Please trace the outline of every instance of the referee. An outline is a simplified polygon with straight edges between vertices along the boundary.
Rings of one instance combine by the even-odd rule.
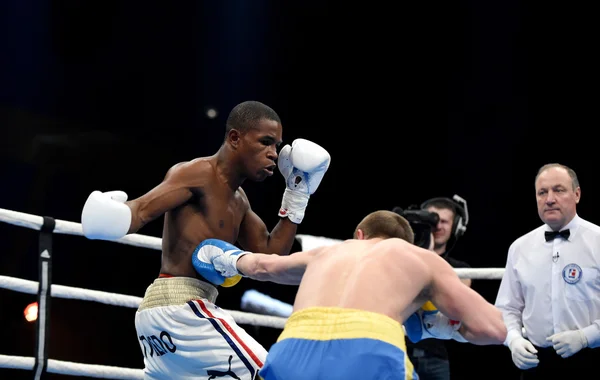
[[[509,346],[514,364],[521,370],[521,379],[545,379],[564,376],[571,378],[584,378],[596,373],[600,362],[600,311],[600,227],[577,216],[576,207],[580,200],[581,192],[576,173],[568,167],[560,164],[547,164],[540,168],[535,180],[535,185],[538,213],[544,224],[514,241],[509,249],[505,271],[497,294],[496,307],[501,308],[508,333],[505,345]],[[522,336],[522,327],[525,327],[526,336]]]

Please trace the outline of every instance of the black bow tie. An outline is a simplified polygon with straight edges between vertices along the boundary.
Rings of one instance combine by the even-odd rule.
[[[546,231],[545,234],[545,239],[547,242],[552,240],[559,236],[563,237],[564,239],[568,240],[570,233],[569,229],[565,229],[567,230],[557,231]]]

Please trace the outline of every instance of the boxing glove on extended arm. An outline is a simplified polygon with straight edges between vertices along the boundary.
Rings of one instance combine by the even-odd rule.
[[[236,263],[239,258],[252,252],[243,251],[229,243],[219,239],[206,239],[200,244],[195,249],[192,256],[192,263],[196,271],[207,280],[216,285],[222,285],[226,284],[226,279],[229,278],[243,275],[238,271]]]
[[[84,236],[89,239],[112,240],[120,239],[128,233],[131,223],[131,210],[128,206],[124,204],[127,200],[127,194],[122,191],[112,191],[104,193],[97,191],[93,191],[89,196],[82,210],[81,221]]]
[[[315,192],[330,164],[331,159],[329,153],[322,147],[310,141],[303,139],[295,139],[291,145],[285,145],[279,153],[278,164],[279,169],[286,181],[286,189],[283,196],[281,207],[278,214],[281,217],[287,217],[294,223],[299,224],[302,222],[310,196]]]

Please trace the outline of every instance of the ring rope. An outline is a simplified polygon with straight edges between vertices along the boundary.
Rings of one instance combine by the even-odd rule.
[[[39,216],[0,208],[0,221],[10,224],[36,230],[40,230],[43,224],[43,217]],[[137,234],[130,234],[117,240],[111,240],[111,241],[129,245],[148,248],[156,250],[161,250],[161,238]],[[84,236],[81,224],[73,222],[56,219],[56,224],[53,233]]]
[[[51,289],[51,296],[58,298],[74,299],[97,302],[115,306],[120,306],[132,308],[137,308],[142,301],[141,297],[132,296],[87,289],[71,287],[62,285],[52,284]],[[255,314],[233,310],[229,310],[223,309],[232,315],[235,321],[240,324],[248,324],[258,326],[277,328],[283,328],[287,319],[282,317]],[[7,289],[23,293],[33,294],[37,293],[39,284],[38,282],[0,275],[0,288]]]
[[[47,372],[58,374],[78,376],[83,376],[99,378],[122,379],[144,379],[143,370],[101,365],[84,364],[58,360],[48,359]],[[0,355],[0,368],[18,369],[25,370],[32,370],[34,366],[35,361],[34,357],[11,356],[7,355]]]
[[[0,221],[19,226],[31,229],[40,230],[43,224],[43,217],[0,208]],[[454,268],[460,278],[481,279],[501,279],[505,269],[503,268]],[[129,234],[122,238],[113,241],[118,243],[158,250],[162,250],[162,239],[160,238],[137,234]],[[301,244],[303,250],[307,250],[321,246],[334,244],[343,241],[341,240],[318,236],[314,236],[302,234],[298,234],[297,237]],[[81,224],[73,222],[56,219],[55,233],[83,236],[83,232]]]

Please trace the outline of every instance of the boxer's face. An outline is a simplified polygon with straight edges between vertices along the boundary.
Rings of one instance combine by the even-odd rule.
[[[538,212],[539,216],[543,222],[549,225],[552,229],[556,230],[560,229],[570,222],[576,213],[576,206],[580,199],[581,192],[579,186],[574,190],[572,180],[568,173],[565,169],[558,167],[552,167],[541,173],[536,181],[536,196]]]
[[[246,175],[250,180],[257,181],[262,181],[273,174],[276,168],[278,155],[277,150],[282,141],[282,125],[273,120],[261,119],[255,127],[242,134],[239,149],[243,163],[245,167]]]

